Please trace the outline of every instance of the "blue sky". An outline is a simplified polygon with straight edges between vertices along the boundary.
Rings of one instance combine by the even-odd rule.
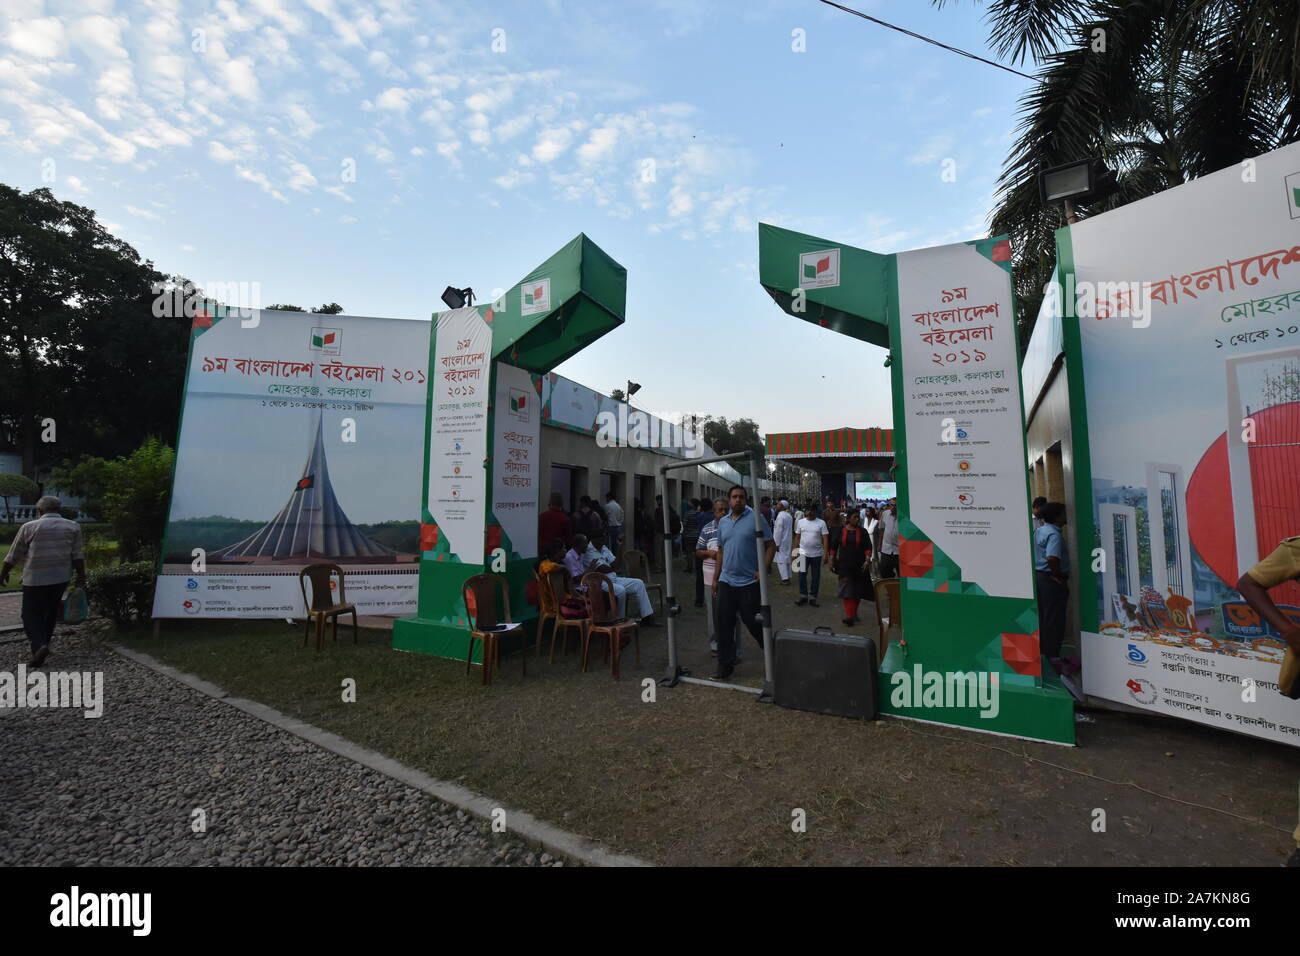
[[[884,351],[797,321],[779,311],[757,284],[757,223],[762,220],[884,253],[986,236],[995,180],[1015,126],[1016,101],[1029,82],[811,1],[541,0],[450,2],[427,0],[137,0],[5,0],[0,23],[0,181],[25,190],[48,184],[59,197],[85,204],[161,269],[200,281],[258,283],[262,304],[340,302],[350,314],[422,318],[437,310],[444,285],[471,285],[483,296],[510,285],[581,231],[629,269],[627,322],[557,370],[605,393],[631,379],[643,384],[638,403],[659,414],[693,412],[754,417],[766,432],[892,423]],[[936,11],[927,0],[858,0],[850,6],[987,56],[981,5],[970,1]],[[955,161],[956,181],[942,180],[945,158]],[[793,51],[801,29],[807,52]]]

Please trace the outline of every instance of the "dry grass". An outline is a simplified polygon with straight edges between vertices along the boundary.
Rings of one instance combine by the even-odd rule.
[[[655,703],[642,702],[642,677],[661,677],[666,665],[664,628],[643,631],[641,668],[625,655],[622,681],[614,682],[598,664],[579,674],[576,655],[549,664],[530,655],[526,680],[512,658],[488,689],[459,662],[390,651],[386,632],[365,631],[357,648],[346,635],[320,655],[302,647],[302,630],[267,622],[170,622],[156,641],[143,631],[121,636],[124,643],[244,696],[256,699],[442,778],[452,780],[625,852],[664,864],[773,865],[1272,864],[1287,853],[1296,818],[1293,749],[1179,722],[1104,713],[1080,731],[1082,747],[1074,750],[901,721],[867,723],[778,709],[741,692],[690,685],[657,689]],[[820,609],[789,607],[789,590],[776,589],[775,612],[779,626],[840,625],[837,602],[825,601]],[[710,668],[700,611],[688,607],[679,620],[683,662],[701,676]],[[1127,783],[1246,816],[1249,820],[1189,807],[1140,791]],[[761,677],[761,656],[748,636],[742,679]],[[341,680],[357,679],[357,703],[341,703]],[[1107,809],[1108,833],[1091,831],[1092,810]],[[791,830],[794,810],[806,811],[806,833]]]

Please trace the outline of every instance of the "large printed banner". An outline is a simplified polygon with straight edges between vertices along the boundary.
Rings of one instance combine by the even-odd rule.
[[[430,410],[429,479],[426,506],[447,546],[450,555],[468,563],[482,563],[485,528],[487,433],[492,330],[476,308],[464,308],[440,313],[436,319],[434,351],[434,387]]]
[[[989,597],[1034,598],[1026,494],[1024,449],[1014,317],[1008,273],[974,244],[960,243],[897,254],[900,342],[901,349],[910,520],[961,570],[961,580]]]
[[[1091,565],[1094,543],[1102,549],[1097,573],[1095,603],[1082,609],[1085,691],[1100,697],[1280,741],[1300,745],[1300,704],[1280,696],[1275,687],[1285,644],[1234,591],[1240,576],[1300,528],[1300,144],[1259,157],[1250,171],[1237,166],[1076,225],[1060,241],[1069,301],[1077,305],[1092,482],[1090,506],[1096,536],[1080,533],[1080,557]],[[1291,581],[1270,593],[1287,615],[1300,620],[1300,586]]]
[[[425,407],[429,326],[427,322],[288,312],[255,311],[197,317],[192,340],[169,516],[153,608],[154,617],[303,617],[304,607],[298,571],[309,564],[336,563],[345,571],[345,597],[364,614],[403,614],[415,611],[419,547],[420,447]]]
[[[540,427],[541,419],[539,395],[541,378],[504,363],[497,363],[494,405],[493,477],[492,504],[494,514],[505,535],[508,555],[521,558],[536,558],[541,449]]]

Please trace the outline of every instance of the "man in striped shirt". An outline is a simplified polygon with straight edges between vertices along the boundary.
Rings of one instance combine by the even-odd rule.
[[[81,525],[60,516],[60,499],[45,495],[35,504],[39,517],[21,526],[0,571],[0,585],[7,585],[10,572],[16,563],[25,560],[22,576],[22,622],[31,645],[31,664],[38,667],[47,657],[63,594],[75,568],[78,588],[85,588],[85,566]]]

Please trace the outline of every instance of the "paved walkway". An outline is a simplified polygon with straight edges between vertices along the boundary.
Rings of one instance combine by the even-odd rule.
[[[391,778],[322,749],[118,655],[70,629],[60,629],[45,672],[101,672],[104,704],[100,718],[86,718],[81,708],[0,709],[0,739],[4,740],[0,775],[0,865],[564,865],[513,840],[484,833],[480,821]],[[27,657],[26,644],[0,644],[0,671],[15,674]],[[194,821],[205,818],[206,832],[194,833]]]
[[[21,592],[15,591],[13,592],[0,592],[0,632],[4,632],[14,627],[21,627]]]

